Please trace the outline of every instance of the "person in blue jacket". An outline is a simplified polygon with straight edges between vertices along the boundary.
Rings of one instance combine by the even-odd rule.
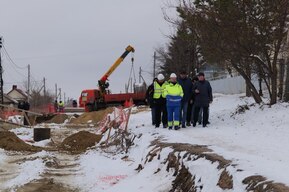
[[[177,81],[177,77],[175,73],[172,73],[170,76],[170,82],[169,80],[168,85],[165,86],[164,93],[166,98],[166,102],[168,117],[168,123],[169,129],[173,129],[172,128],[174,125],[174,129],[177,130],[179,129],[180,121],[180,114],[181,102],[183,95],[183,90],[181,86],[182,85],[179,85]]]

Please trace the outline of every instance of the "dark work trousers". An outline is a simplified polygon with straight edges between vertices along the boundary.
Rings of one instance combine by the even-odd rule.
[[[203,126],[206,126],[208,123],[208,107],[205,107],[195,106],[194,113],[193,112],[194,116],[194,122],[195,124],[198,120],[201,107],[202,108],[203,114],[203,118],[202,123],[203,121]]]
[[[182,102],[180,110],[180,120],[182,124],[182,126],[185,126],[186,125],[187,115],[188,106],[188,102]]]
[[[193,104],[189,102],[188,105],[187,114],[187,118],[186,119],[187,123],[190,123],[191,121],[192,116],[192,112],[193,108],[192,110]]]
[[[199,114],[198,123],[201,124],[202,123],[202,119],[203,115],[202,116],[203,112],[203,110],[201,107]],[[208,108],[208,118],[207,125],[209,121],[210,108]]]
[[[164,126],[166,127],[168,122],[167,111],[166,104],[166,100],[162,98],[160,99],[156,99],[155,106],[155,126],[158,127],[160,126],[162,120],[163,127]]]
[[[152,121],[152,125],[153,125],[157,124],[154,122],[156,122],[155,117],[156,116],[155,113],[155,106],[153,106],[152,108],[151,106],[151,111]]]

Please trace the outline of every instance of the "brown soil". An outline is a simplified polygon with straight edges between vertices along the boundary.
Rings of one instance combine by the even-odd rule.
[[[53,179],[40,179],[42,180],[33,181],[30,183],[26,184],[17,190],[17,192],[52,192],[50,191],[57,192],[75,192],[79,191],[75,189],[71,189],[67,187],[62,185],[62,184],[55,183]]]
[[[37,117],[33,116],[29,116],[31,119],[32,121],[35,117],[35,124],[38,124],[43,123],[47,121],[49,121],[57,115],[55,114],[44,114],[41,116],[35,116]]]
[[[19,127],[19,125],[13,124],[6,122],[0,120],[0,131],[13,129]]]
[[[58,114],[56,115],[51,119],[47,121],[44,122],[47,123],[53,123],[60,124],[64,123],[67,118],[68,120],[68,116],[65,114]]]
[[[217,185],[221,187],[223,190],[228,189],[232,189],[233,187],[233,179],[232,175],[231,175],[225,170],[222,172]]]
[[[79,132],[74,134],[68,137],[62,142],[61,147],[65,150],[69,151],[73,153],[80,153],[86,151],[86,149],[93,146],[100,141],[102,137],[101,135],[97,135],[86,131],[81,131]]]
[[[6,150],[19,151],[26,151],[37,152],[41,150],[41,148],[39,147],[32,146],[26,143],[17,137],[14,133],[7,131],[1,131],[0,134],[0,148],[2,148]]]
[[[178,191],[191,192],[196,192],[198,187],[201,188],[203,187],[199,186],[201,187],[195,185],[195,176],[192,176],[192,175],[187,168],[183,165],[182,166],[175,179],[172,184],[172,189],[169,191],[172,192]]]
[[[181,152],[185,151],[188,153],[184,155],[190,160],[191,156],[192,155],[196,155],[195,159],[204,158],[214,163],[215,162],[219,162],[218,169],[226,168],[231,162],[231,161],[225,159],[221,156],[217,154],[213,153],[212,152],[211,154],[212,150],[207,148],[207,146],[199,145],[193,145],[185,143],[169,143],[161,142],[157,139],[158,140],[153,141],[151,145],[152,146],[156,146],[156,148],[160,148],[161,149],[165,148],[170,147],[174,150],[173,153],[177,152]]]
[[[106,108],[106,109],[98,111],[90,112],[88,112],[84,113],[77,118],[76,119],[72,119],[70,123],[75,124],[87,124],[89,120],[90,121],[92,122],[90,123],[97,123],[103,119],[106,115],[112,112],[113,112],[113,108]]]
[[[146,158],[145,163],[149,162],[153,160],[157,157],[159,159],[162,149],[169,147],[174,150],[169,154],[164,163],[167,164],[166,171],[173,169],[175,178],[172,183],[172,187],[170,192],[177,192],[182,191],[195,192],[198,187],[202,191],[203,186],[198,183],[202,180],[195,181],[195,176],[184,165],[184,160],[188,161],[192,161],[196,160],[200,158],[204,158],[212,162],[218,162],[219,164],[218,169],[223,169],[218,182],[217,185],[224,190],[233,190],[233,177],[228,172],[225,168],[231,165],[231,161],[225,159],[221,156],[217,154],[212,153],[212,151],[205,146],[198,145],[194,145],[182,143],[168,143],[162,142],[158,139],[152,142],[151,146],[154,146],[149,152]],[[256,175],[257,176],[251,176],[246,178],[242,181],[245,186],[246,184],[246,191],[263,192],[289,192],[289,187],[281,183],[276,183],[272,181],[268,180],[265,177]],[[138,171],[143,170],[143,166],[139,164]],[[186,152],[184,151],[188,152],[182,156],[180,156],[180,152]],[[159,170],[155,171],[158,172]]]
[[[225,159],[221,156],[212,152],[212,150],[207,148],[207,146],[201,145],[195,145],[184,143],[170,143],[162,142],[158,139],[152,142],[151,146],[155,146],[150,151],[146,157],[145,163],[152,161],[156,157],[160,160],[160,154],[163,149],[168,147],[174,149],[169,154],[164,163],[167,164],[166,171],[174,170],[173,176],[176,176],[172,183],[172,187],[169,192],[177,192],[181,191],[194,192],[198,189],[202,190],[203,186],[198,182],[200,181],[195,181],[195,176],[185,167],[183,162],[184,160],[189,161],[194,161],[200,158],[203,158],[212,162],[218,162],[218,169],[223,169],[230,165],[231,161]],[[232,189],[233,185],[232,177],[224,170],[220,177],[218,185],[224,189]],[[183,156],[179,156],[181,152],[187,152]]]
[[[251,176],[246,178],[243,180],[243,184],[247,185],[246,189],[247,191],[262,192],[270,192],[287,192],[289,191],[289,187],[288,187],[283,184],[279,183],[275,183],[272,181],[268,181],[265,177],[258,175],[254,175],[256,176]]]

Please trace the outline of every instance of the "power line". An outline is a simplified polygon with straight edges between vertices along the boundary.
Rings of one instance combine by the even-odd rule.
[[[2,78],[3,72],[2,64],[1,51],[0,54],[0,98],[1,104],[4,104],[4,99],[3,84],[4,86],[3,80],[3,76]],[[0,50],[3,46],[1,45],[3,45],[2,42],[3,39],[0,35]]]
[[[18,71],[16,68],[23,70],[23,69],[27,69],[28,67],[29,66],[21,67],[15,63],[9,54],[6,48],[5,47],[4,45],[3,47],[4,53],[6,57],[11,64],[14,64],[10,66],[20,75],[25,78],[28,78],[28,75],[25,75]],[[30,82],[40,82],[36,80],[32,74],[30,74],[30,77],[33,81]]]
[[[16,65],[15,67],[15,63],[14,65],[13,62],[13,60],[10,60],[9,57],[5,51],[3,51],[4,54],[8,60],[7,61],[12,64],[13,64],[13,65],[7,65],[10,66],[12,69],[13,67],[13,70],[21,76],[25,78],[27,78],[27,76],[17,70],[19,69],[15,68],[18,66]]]
[[[18,66],[12,59],[9,54],[5,46],[3,44],[3,48],[4,52],[8,59],[16,68],[21,69],[26,69],[27,67],[28,66],[22,67]]]

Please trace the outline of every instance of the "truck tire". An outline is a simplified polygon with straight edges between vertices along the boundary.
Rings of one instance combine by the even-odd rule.
[[[87,103],[86,106],[86,107],[87,110],[85,111],[89,112],[93,111],[93,105],[91,103]]]
[[[98,104],[99,103],[95,102],[93,104],[93,111],[97,111],[98,109]]]

